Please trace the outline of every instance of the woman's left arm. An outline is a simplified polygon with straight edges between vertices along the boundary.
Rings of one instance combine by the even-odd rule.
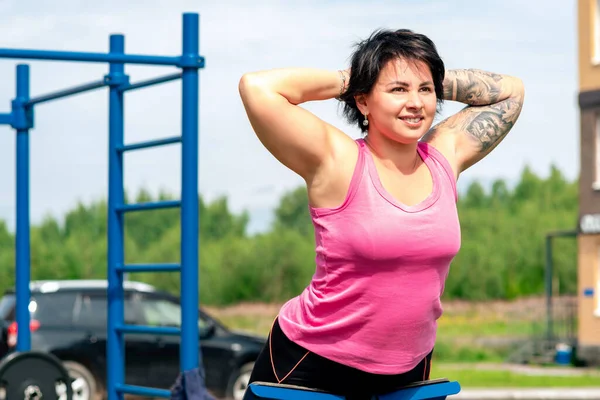
[[[501,142],[517,121],[522,109],[524,98],[524,85],[520,79],[510,76],[472,69],[446,70],[444,82],[444,100],[450,100],[460,102],[468,105],[467,107],[436,125],[427,134],[424,140],[429,141],[441,140],[453,154],[458,173],[462,172],[485,157]]]

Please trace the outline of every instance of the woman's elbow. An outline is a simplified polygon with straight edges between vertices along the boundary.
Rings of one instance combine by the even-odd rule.
[[[524,83],[521,78],[514,77],[513,76],[511,85],[512,87],[512,97],[518,98],[522,101],[524,97],[525,93],[525,87]]]

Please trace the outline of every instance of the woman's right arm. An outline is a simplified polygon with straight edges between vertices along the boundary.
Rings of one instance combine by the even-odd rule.
[[[309,182],[323,165],[335,157],[335,149],[340,147],[337,142],[350,138],[298,105],[310,101],[331,99],[338,96],[345,88],[339,71],[335,71],[305,68],[284,68],[245,74],[241,79],[239,85],[239,92],[250,122],[258,138],[271,154],[283,164]],[[349,74],[344,70],[346,86]]]

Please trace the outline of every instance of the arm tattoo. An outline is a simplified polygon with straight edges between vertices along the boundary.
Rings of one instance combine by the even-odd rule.
[[[487,105],[495,103],[502,100],[503,95],[506,96],[506,82],[502,75],[489,72],[471,69],[463,69],[461,70],[451,70],[446,72],[446,76],[444,80],[444,99],[456,101],[471,105]]]
[[[468,106],[456,114],[439,123],[427,135],[428,139],[432,139],[442,132],[447,130],[466,135],[471,141],[475,141],[478,155],[473,154],[473,157],[478,158],[487,153],[501,142],[517,121],[521,111],[524,95],[522,87],[515,85],[515,78],[478,70],[451,70],[446,72],[443,95],[445,100],[451,100],[464,103]]]
[[[503,139],[506,134],[510,131],[516,122],[521,110],[521,104],[520,99],[510,97],[492,105],[483,107],[469,107],[465,109],[464,117],[456,120],[456,127],[465,132],[471,137],[477,141],[480,152],[486,152],[491,149]]]

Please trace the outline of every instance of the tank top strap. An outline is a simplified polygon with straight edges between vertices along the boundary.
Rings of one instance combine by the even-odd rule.
[[[442,169],[444,174],[448,179],[452,189],[454,195],[455,201],[458,201],[458,195],[456,183],[456,179],[454,175],[454,172],[450,164],[445,156],[431,144],[425,142],[419,141],[418,144],[418,149],[423,158],[428,157],[432,158],[435,161],[435,165]]]
[[[365,172],[365,162],[366,156],[365,152],[368,151],[366,144],[363,139],[356,139],[355,142],[358,148],[358,155],[346,198],[344,204],[345,205],[352,199],[358,190],[358,188]]]
[[[309,205],[309,211],[313,217],[320,217],[339,212],[346,208],[359,191],[359,187],[366,172],[365,169],[365,159],[366,145],[363,139],[356,139],[355,143],[358,149],[358,155],[346,196],[342,204],[337,207],[332,208],[322,207],[314,207]]]

